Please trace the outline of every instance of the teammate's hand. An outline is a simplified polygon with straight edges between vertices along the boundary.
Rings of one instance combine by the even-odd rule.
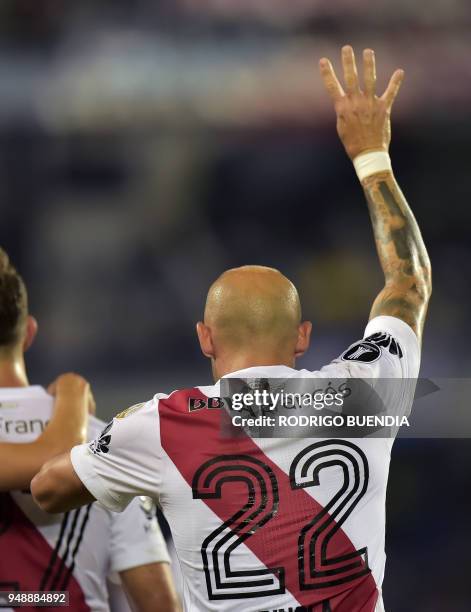
[[[397,95],[404,76],[404,71],[399,69],[394,72],[386,89],[381,97],[376,96],[375,92],[376,80],[375,59],[374,50],[368,49],[363,51],[364,91],[360,87],[353,50],[351,46],[343,46],[342,51],[342,61],[344,74],[345,90],[341,86],[330,61],[326,58],[320,59],[320,71],[326,88],[333,100],[337,117],[337,131],[349,157],[353,159],[360,154],[371,151],[388,151],[391,137],[390,116],[392,105]]]
[[[87,402],[89,414],[95,414],[96,410],[96,404],[89,384],[84,378],[77,374],[73,373],[68,373],[60,375],[48,388],[48,393],[61,400],[73,399],[77,399],[81,397],[85,397]]]

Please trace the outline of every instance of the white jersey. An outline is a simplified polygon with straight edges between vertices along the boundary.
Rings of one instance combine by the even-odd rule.
[[[75,612],[108,612],[110,608],[107,583],[116,584],[122,571],[150,563],[169,561],[167,548],[155,516],[155,505],[149,497],[141,497],[132,501],[122,514],[117,514],[96,503],[63,514],[51,515],[42,512],[33,501],[29,491],[0,492],[0,590],[69,590],[70,606]],[[40,386],[31,386],[23,388],[0,388],[0,442],[28,443],[35,440],[44,429],[52,414],[54,399]],[[93,416],[89,418],[89,439],[95,438],[105,425]],[[120,606],[122,612],[130,606]]]
[[[155,395],[151,401],[135,406],[117,416],[107,433],[106,452],[101,437],[91,444],[73,448],[71,455],[75,471],[93,495],[112,511],[122,511],[136,495],[149,495],[160,505],[170,525],[183,576],[183,598],[186,612],[273,612],[280,609],[293,612],[377,612],[383,610],[381,591],[385,562],[385,502],[392,438],[301,439],[281,438],[224,437],[221,433],[221,409],[188,410],[194,398],[218,397],[219,385]],[[420,353],[417,337],[408,325],[396,318],[383,316],[371,320],[366,329],[364,339],[350,346],[339,358],[315,373],[281,366],[257,367],[230,374],[230,378],[307,378],[339,379],[417,378]]]

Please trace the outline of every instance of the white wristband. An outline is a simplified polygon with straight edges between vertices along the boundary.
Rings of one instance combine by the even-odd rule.
[[[359,180],[362,181],[367,177],[380,172],[388,171],[392,171],[391,160],[389,154],[384,151],[375,151],[361,154],[354,158],[353,163]]]

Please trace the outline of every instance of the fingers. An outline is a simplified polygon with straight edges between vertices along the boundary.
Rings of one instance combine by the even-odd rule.
[[[345,92],[343,89],[337,77],[330,61],[326,58],[320,59],[320,72],[326,88],[335,103],[347,93],[349,95],[361,93],[353,48],[349,45],[342,47],[342,62],[344,74],[345,86]],[[371,98],[375,97],[376,79],[375,55],[373,49],[365,49],[363,53],[364,85],[366,95]],[[399,69],[395,71],[391,78],[387,88],[381,98],[386,104],[386,106],[390,109],[398,93],[404,77],[404,71]]]
[[[52,395],[57,395],[71,393],[75,393],[75,394],[88,392],[90,387],[88,382],[81,376],[77,374],[69,372],[61,375],[49,385],[48,392]]]
[[[364,83],[366,94],[371,97],[374,97],[375,93],[376,81],[376,76],[375,55],[373,49],[365,49],[363,52]]]
[[[352,94],[360,92],[358,76],[353,48],[347,45],[342,48],[342,63],[343,67],[346,90],[348,94]]]
[[[319,63],[320,71],[325,87],[328,92],[334,101],[338,101],[344,94],[344,92],[338,80],[334,70],[330,61],[326,58],[322,58]]]
[[[391,108],[394,101],[398,93],[404,77],[404,70],[399,69],[394,72],[386,89],[384,93],[381,98],[385,102],[387,107]]]

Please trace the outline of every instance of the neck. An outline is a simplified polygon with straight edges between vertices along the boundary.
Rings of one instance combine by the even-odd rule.
[[[26,372],[23,356],[0,356],[0,387],[24,387],[29,385],[29,383]]]
[[[226,358],[223,356],[217,359],[213,359],[212,364],[213,376],[215,381],[230,373],[252,367],[282,365],[293,368],[295,364],[295,359],[294,355],[289,356],[280,354],[272,354],[263,356],[257,355],[246,355],[242,354],[237,356],[232,355]]]

